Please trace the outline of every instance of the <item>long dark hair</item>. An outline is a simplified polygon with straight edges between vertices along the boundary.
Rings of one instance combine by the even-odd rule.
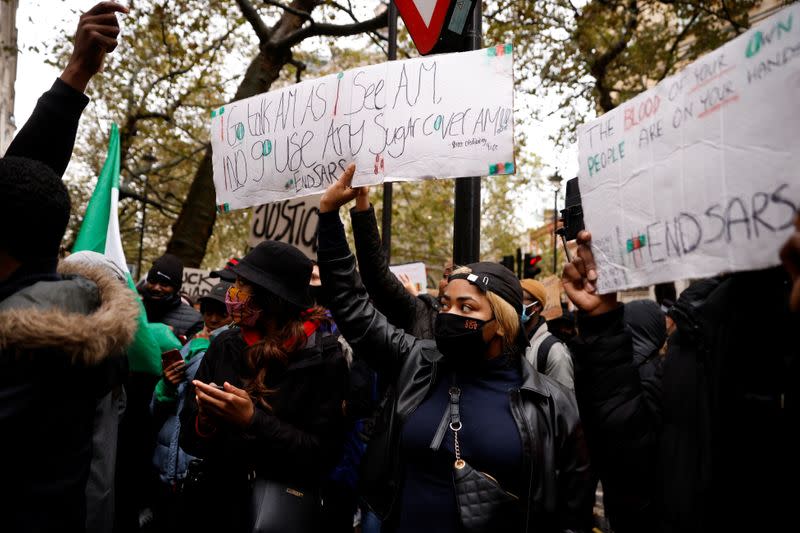
[[[275,394],[278,390],[268,388],[265,383],[267,374],[270,368],[286,367],[291,359],[292,354],[305,346],[307,339],[303,324],[308,321],[323,322],[331,321],[323,308],[316,306],[308,310],[299,307],[259,287],[254,287],[253,295],[255,302],[262,310],[261,323],[268,318],[276,321],[276,328],[273,334],[265,335],[262,340],[248,347],[245,353],[246,362],[251,374],[245,388],[252,398],[266,408],[271,410],[267,397]]]

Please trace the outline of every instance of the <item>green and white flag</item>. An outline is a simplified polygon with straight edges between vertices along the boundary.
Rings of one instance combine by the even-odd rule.
[[[72,252],[88,250],[102,254],[115,263],[126,275],[129,287],[136,293],[135,285],[127,267],[120,234],[118,214],[120,171],[120,146],[119,131],[116,124],[112,124],[111,135],[106,159],[89,203],[77,238]],[[161,363],[161,353],[167,349],[180,347],[180,342],[172,335],[167,343],[159,342],[147,320],[144,308],[140,300],[139,327],[133,342],[128,351],[130,371],[161,375]]]

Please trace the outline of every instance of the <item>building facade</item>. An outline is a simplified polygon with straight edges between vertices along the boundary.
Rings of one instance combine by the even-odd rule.
[[[14,116],[15,83],[17,72],[17,41],[16,14],[19,0],[0,0],[0,154],[4,154],[16,131]]]

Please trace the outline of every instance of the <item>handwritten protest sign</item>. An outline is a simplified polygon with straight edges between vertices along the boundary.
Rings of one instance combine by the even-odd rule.
[[[181,290],[194,300],[209,293],[213,287],[219,283],[220,279],[210,277],[210,271],[201,269],[189,268],[185,267],[183,271],[183,280]]]
[[[296,247],[310,258],[316,260],[317,250],[317,235],[319,219],[319,206],[321,194],[258,206],[253,209],[251,229],[248,244],[252,247],[265,240],[274,240],[288,243]]]
[[[415,180],[440,177],[478,176],[514,173],[512,45],[506,45],[476,51],[405,60],[358,68],[297,84],[229,104],[212,111],[210,127],[217,206],[220,211],[243,208],[323,192],[350,162],[358,164],[354,185],[378,184],[386,180]]]
[[[779,264],[778,249],[788,236],[800,199],[800,60],[800,4],[790,6],[671,77],[578,130],[580,166],[579,179],[586,227],[592,232],[601,293],[679,279],[703,277],[725,272],[764,268]]]
[[[427,287],[427,276],[425,263],[420,262],[413,263],[392,265],[388,268],[399,278],[403,274],[408,276],[419,292],[424,292]]]

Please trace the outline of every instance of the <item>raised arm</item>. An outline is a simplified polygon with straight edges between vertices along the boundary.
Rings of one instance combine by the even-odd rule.
[[[399,279],[390,271],[387,256],[382,245],[374,209],[366,195],[366,187],[363,193],[359,193],[356,201],[356,206],[350,211],[359,270],[362,280],[376,308],[394,325],[407,331],[411,331],[414,325],[417,305],[426,305],[407,291]]]
[[[15,137],[5,155],[23,157],[40,161],[48,165],[59,175],[63,175],[71,158],[80,117],[90,99],[84,94],[89,81],[100,69],[105,54],[114,50],[117,45],[116,38],[120,30],[116,16],[117,12],[128,13],[128,8],[112,2],[101,2],[81,16],[75,38],[75,45],[67,67],[50,89],[41,96],[31,116]]]
[[[610,518],[615,529],[626,530],[649,530],[652,508],[652,481],[656,473],[656,450],[660,428],[660,376],[642,381],[634,363],[631,339],[623,324],[623,311],[614,294],[599,296],[596,288],[597,274],[591,249],[591,234],[582,232],[578,239],[579,245],[577,257],[565,267],[563,281],[568,296],[579,309],[579,336],[570,346],[575,362],[575,392],[594,468],[602,481]]]
[[[318,259],[323,288],[330,309],[338,327],[355,352],[364,357],[376,371],[393,375],[418,340],[392,325],[370,302],[367,292],[355,267],[355,258],[348,248],[343,226],[338,213],[340,207],[355,198],[359,191],[350,187],[355,166],[351,164],[337,182],[331,185],[323,196],[320,203],[320,217]]]

